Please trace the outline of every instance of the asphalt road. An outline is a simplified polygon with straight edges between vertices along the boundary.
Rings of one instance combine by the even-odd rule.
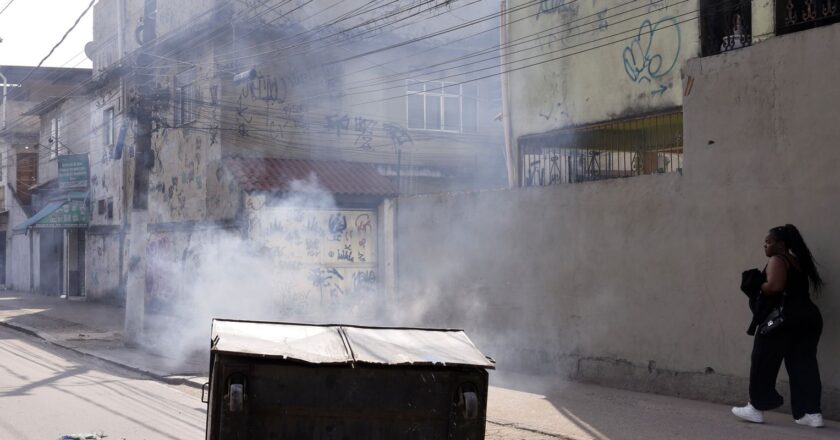
[[[55,440],[61,435],[92,432],[105,434],[107,440],[175,439],[186,440],[204,438],[205,406],[200,401],[200,391],[193,388],[167,385],[101,361],[0,326],[0,440]],[[488,407],[487,440],[539,440],[543,439],[608,440],[741,439],[746,440],[839,439],[836,422],[828,421],[826,428],[817,430],[795,425],[787,414],[776,412],[766,413],[767,425],[755,425],[739,421],[729,414],[729,406],[558,381],[531,383],[523,377],[508,377],[506,384],[496,371],[490,379],[514,389],[491,387]]]
[[[204,438],[205,408],[197,391],[163,384],[57,347],[15,331],[0,327],[0,439],[19,440],[53,440],[65,434],[96,432],[105,434],[109,440],[172,439],[183,440]]]

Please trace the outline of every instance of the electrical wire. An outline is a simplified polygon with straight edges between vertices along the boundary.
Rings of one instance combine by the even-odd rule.
[[[13,4],[15,0],[9,0],[9,1],[0,11],[0,15],[4,12]]]
[[[593,48],[589,49],[590,50],[579,51],[572,54],[568,54],[561,57],[543,61],[538,63],[528,65],[519,67],[514,69],[509,69],[503,72],[497,74],[502,74],[522,69],[523,68],[531,67],[548,62],[554,61],[558,59],[567,57],[568,56],[574,55],[596,49],[605,46],[609,44],[614,44],[620,41],[626,41],[624,40],[617,40],[619,41],[614,41],[610,43]],[[673,24],[675,25],[686,22],[690,21],[698,17],[696,17],[689,19]],[[511,64],[523,61],[524,60],[515,60],[507,64]],[[401,94],[397,97],[404,97],[404,94]],[[395,97],[391,98],[386,98],[386,100],[396,98]],[[593,40],[594,41],[599,41],[603,39]],[[681,16],[688,15],[683,13]],[[480,69],[480,71],[487,70],[485,69]],[[584,44],[592,43],[591,42],[583,43]],[[471,81],[478,80],[476,79],[472,79]],[[529,58],[525,58],[526,61]],[[494,74],[489,76],[495,76]],[[373,102],[378,102],[377,100]],[[486,78],[486,76],[482,78]],[[370,102],[365,103],[371,103]]]
[[[96,0],[92,0],[87,7],[82,13],[75,21],[71,27],[67,30],[58,42],[52,48],[49,52],[38,64],[33,70],[29,72],[26,77],[20,81],[21,84],[26,82],[36,70],[40,68],[43,64],[54,52],[65,40],[68,35],[72,32],[82,19],[93,6]]]

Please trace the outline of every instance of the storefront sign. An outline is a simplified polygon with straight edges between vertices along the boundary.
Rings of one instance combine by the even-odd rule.
[[[60,190],[87,190],[89,183],[89,163],[87,154],[76,154],[74,155],[63,155],[58,157],[58,182]]]
[[[84,200],[71,200],[66,202],[59,208],[35,224],[34,228],[66,228],[87,227],[89,222],[88,211]]]

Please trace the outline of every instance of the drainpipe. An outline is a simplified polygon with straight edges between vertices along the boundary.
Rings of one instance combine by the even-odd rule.
[[[118,34],[117,43],[117,59],[121,61],[124,53],[124,33],[125,11],[125,0],[117,0],[117,36]]]
[[[510,102],[510,92],[509,73],[504,72],[508,62],[508,52],[505,46],[508,40],[508,25],[507,4],[507,0],[500,0],[500,46],[502,95],[503,93],[502,106],[503,123],[505,142],[505,161],[509,188],[514,188],[518,186],[516,159],[514,152]]]
[[[1,71],[0,74],[0,78],[3,82],[3,87],[2,110],[2,129],[5,130],[7,125],[6,122],[7,121],[6,116],[6,107],[7,95],[8,81]]]

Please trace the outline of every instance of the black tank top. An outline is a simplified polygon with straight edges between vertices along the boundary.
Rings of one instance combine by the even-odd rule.
[[[806,274],[791,261],[791,257],[786,257],[782,257],[786,265],[787,273],[784,296],[784,309],[785,315],[791,323],[793,325],[799,324],[808,319],[817,307],[811,302],[809,290],[809,280]]]

